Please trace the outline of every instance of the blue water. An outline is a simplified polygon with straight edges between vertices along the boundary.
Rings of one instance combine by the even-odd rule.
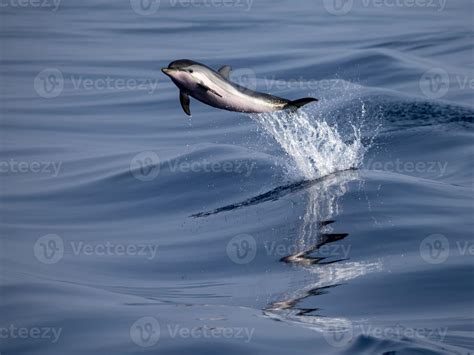
[[[138,1],[63,0],[56,9],[51,1],[40,7],[8,0],[1,7],[1,233],[0,354],[359,354],[468,354],[474,352],[473,206],[473,1],[437,1],[411,6],[412,2],[347,1],[267,1],[212,3],[163,0],[141,8]],[[232,81],[290,99],[311,96],[321,99],[292,116],[284,114],[247,115],[218,110],[193,100],[189,119],[179,105],[177,88],[158,69],[181,57],[196,60],[216,69],[225,64],[233,66]]]

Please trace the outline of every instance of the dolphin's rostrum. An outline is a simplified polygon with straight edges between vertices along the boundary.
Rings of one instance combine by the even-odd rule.
[[[191,60],[181,59],[170,63],[168,67],[162,69],[163,73],[169,76],[180,90],[180,99],[181,105],[185,113],[191,116],[189,95],[204,103],[214,107],[231,111],[250,113],[257,113],[278,111],[287,109],[293,111],[311,102],[318,101],[317,99],[309,97],[292,101],[268,94],[253,91],[230,81],[229,76],[232,68],[226,65],[220,68],[217,72],[210,68],[204,65]]]

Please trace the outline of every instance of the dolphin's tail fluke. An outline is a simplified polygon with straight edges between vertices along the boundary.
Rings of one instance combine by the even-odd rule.
[[[308,98],[303,98],[292,101],[289,102],[284,108],[285,110],[289,110],[293,112],[297,111],[300,108],[312,102],[316,102],[319,101],[319,100],[315,98],[307,97]]]

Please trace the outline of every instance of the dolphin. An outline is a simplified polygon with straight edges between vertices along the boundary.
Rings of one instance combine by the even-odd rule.
[[[197,62],[186,59],[182,59],[171,62],[167,68],[162,68],[162,72],[169,76],[174,83],[180,90],[180,103],[185,113],[189,116],[191,116],[189,96],[211,106],[225,110],[246,113],[256,113],[271,112],[283,110],[288,110],[292,112],[307,104],[319,100],[311,97],[298,99],[293,101],[268,94],[253,91],[230,81],[229,76],[232,69],[227,65],[223,66],[217,71]]]

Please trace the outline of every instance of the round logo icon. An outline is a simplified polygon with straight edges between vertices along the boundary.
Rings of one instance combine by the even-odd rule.
[[[138,154],[131,160],[130,167],[131,172],[134,177],[141,181],[151,181],[155,179],[159,175],[160,169],[160,161],[159,157],[155,152],[151,151],[146,151]]]
[[[160,338],[160,326],[158,321],[156,318],[149,316],[143,317],[134,322],[130,329],[130,336],[132,341],[138,346],[146,348],[151,347],[157,344]]]
[[[448,259],[450,251],[449,241],[444,235],[440,234],[433,234],[423,239],[420,245],[420,255],[424,261],[430,264],[438,264],[442,263]]]
[[[427,97],[433,99],[437,99],[442,97],[446,95],[449,90],[450,84],[450,79],[449,75],[447,71],[441,68],[432,68],[424,73],[420,79],[419,84],[420,89],[423,94]]]
[[[234,70],[236,71],[231,71],[230,76],[230,81],[250,90],[256,90],[257,86],[257,79],[255,71],[249,68],[243,68],[239,69]]]
[[[327,343],[332,346],[338,348],[347,346],[353,338],[353,327],[351,322],[347,320],[346,324],[339,326],[331,326],[324,330],[323,335]]]
[[[34,81],[34,86],[35,90],[39,96],[47,99],[54,98],[58,96],[63,92],[64,86],[64,78],[62,73],[59,69],[53,68],[43,69],[35,78]]]
[[[158,10],[160,5],[160,0],[130,0],[131,6],[134,12],[142,16],[149,16],[157,13]]]
[[[234,237],[228,242],[226,250],[228,256],[234,263],[239,264],[247,264],[254,260],[257,252],[257,247],[256,240],[250,235],[246,234],[242,234]]]
[[[54,264],[58,262],[63,258],[64,254],[64,244],[62,239],[60,236],[53,234],[49,234],[39,238],[36,242],[33,249],[35,257],[37,258],[37,260],[45,264]]]
[[[323,3],[324,7],[329,14],[339,16],[348,14],[352,9],[353,5],[353,0],[323,0]]]

